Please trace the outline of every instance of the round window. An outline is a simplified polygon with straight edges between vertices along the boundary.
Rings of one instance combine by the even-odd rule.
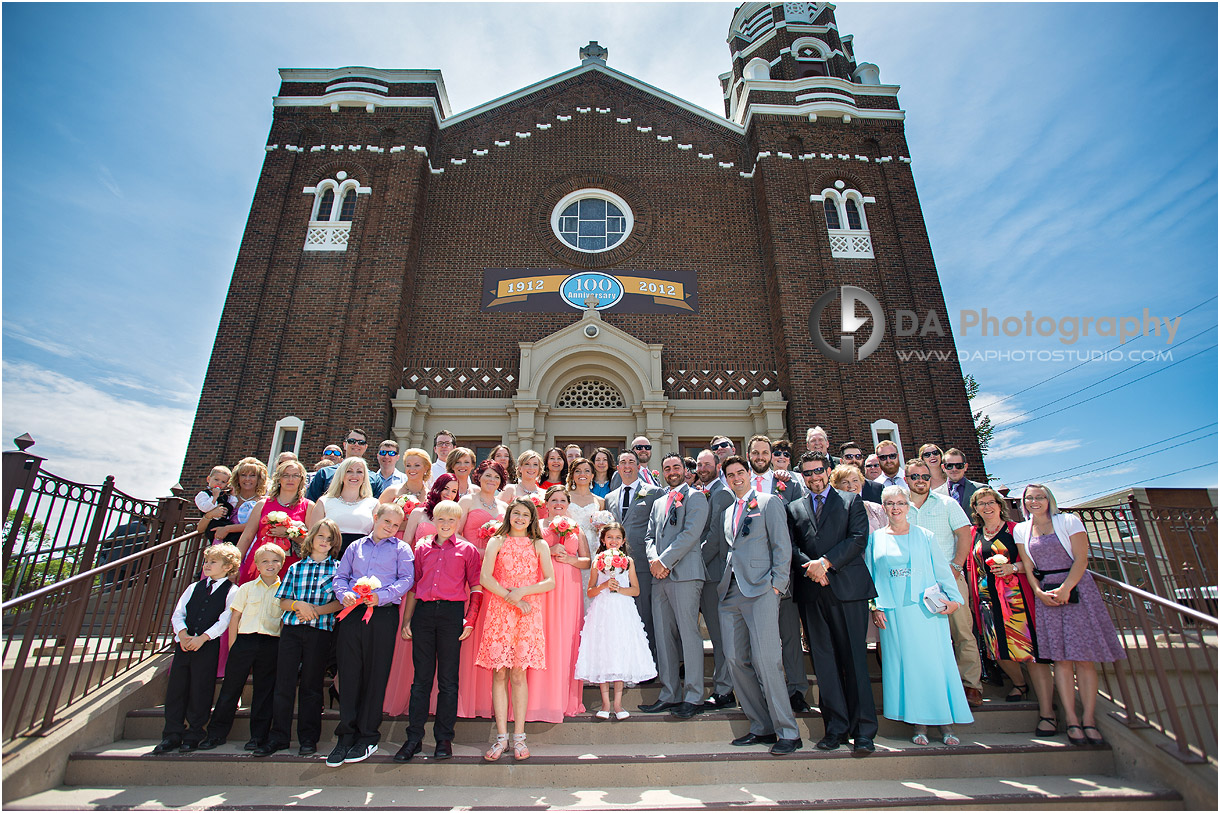
[[[554,233],[562,242],[579,251],[590,253],[602,252],[619,245],[631,232],[633,225],[633,214],[626,201],[617,195],[602,189],[583,189],[565,196],[552,211],[551,223]]]

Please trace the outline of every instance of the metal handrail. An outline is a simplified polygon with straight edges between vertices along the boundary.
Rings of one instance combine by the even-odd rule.
[[[196,530],[106,564],[38,589],[0,604],[0,612],[6,613],[24,603],[30,602],[63,590],[81,582],[91,582],[98,576],[146,557],[155,552],[166,551],[187,541],[201,536],[200,532]]]
[[[1095,580],[1115,587],[1130,593],[1147,602],[1159,605],[1166,609],[1186,616],[1193,619],[1199,623],[1207,625],[1220,626],[1220,619],[1206,614],[1186,606],[1109,577],[1089,570]]]

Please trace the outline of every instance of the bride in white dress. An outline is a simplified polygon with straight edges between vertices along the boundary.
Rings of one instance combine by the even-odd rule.
[[[594,470],[591,461],[582,457],[572,462],[569,468],[568,487],[570,498],[569,516],[579,524],[592,556],[597,554],[598,547],[598,530],[594,528],[594,514],[604,509],[604,501],[590,490],[594,479]]]

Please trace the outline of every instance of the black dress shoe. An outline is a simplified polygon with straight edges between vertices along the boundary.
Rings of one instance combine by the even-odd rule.
[[[656,713],[669,710],[680,704],[668,702],[663,702],[658,700],[658,701],[651,704],[637,706],[639,710],[646,713]]]
[[[246,742],[243,747],[245,751],[254,751],[265,743],[255,738],[252,738]]]
[[[843,744],[849,742],[845,736],[834,734],[827,734],[817,742],[815,747],[819,750],[829,751],[838,749]]]
[[[867,738],[857,737],[854,743],[852,754],[855,757],[866,757],[875,752],[875,746],[872,740]]]
[[[693,717],[700,713],[702,709],[699,705],[687,702],[682,702],[673,707],[670,713],[673,716],[682,719],[688,719]]]
[[[793,739],[780,739],[774,744],[770,750],[771,755],[785,755],[790,754],[803,747],[803,741],[799,738]]]
[[[706,710],[720,709],[735,706],[737,702],[734,694],[731,690],[728,694],[713,694],[701,704]]]
[[[298,756],[311,756],[317,753],[317,748],[315,743],[301,743],[298,750]]]
[[[802,693],[798,692],[793,692],[790,696],[791,709],[795,713],[804,713],[812,710]]]
[[[189,742],[183,742],[178,749],[180,753],[191,753],[197,750],[199,746],[199,742],[195,741],[191,741]]]
[[[253,750],[252,755],[256,757],[262,757],[269,756],[277,752],[288,748],[288,744],[272,743],[266,743]]]
[[[212,750],[220,746],[225,744],[226,740],[217,738],[206,738],[197,745],[198,750]]]
[[[748,746],[758,744],[764,744],[773,745],[777,743],[777,734],[755,734],[749,731],[748,733],[733,740],[730,745],[737,746]]]
[[[181,747],[181,740],[172,738],[165,738],[152,750],[152,754],[156,755],[160,755],[176,751]]]
[[[449,740],[441,740],[436,743],[434,758],[440,760],[452,758],[453,754],[452,747],[452,742]]]
[[[393,757],[394,762],[404,763],[409,761],[422,750],[422,741],[415,739],[406,741]]]

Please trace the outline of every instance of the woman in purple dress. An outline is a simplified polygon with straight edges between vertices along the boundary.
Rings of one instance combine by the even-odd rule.
[[[1039,604],[1035,634],[1039,656],[1055,661],[1054,678],[1062,709],[1067,721],[1066,734],[1073,745],[1100,745],[1105,742],[1095,724],[1095,714],[1098,684],[1096,662],[1111,662],[1126,658],[1096,583],[1088,572],[1088,537],[1079,517],[1059,511],[1052,492],[1046,485],[1029,484],[1022,494],[1022,509],[1026,520],[1012,530],[1022,558],[1032,565],[1030,582]],[[1077,691],[1079,696],[1082,715],[1077,715]]]

